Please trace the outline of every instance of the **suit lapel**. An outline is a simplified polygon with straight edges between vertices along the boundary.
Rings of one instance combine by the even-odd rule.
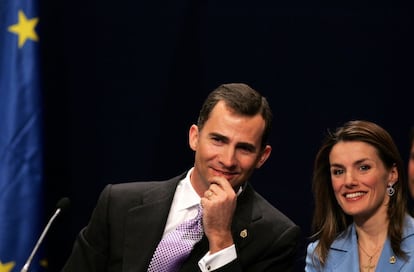
[[[165,226],[169,211],[177,184],[181,177],[166,181],[162,185],[147,192],[142,197],[142,203],[131,209],[128,213],[127,221],[125,225],[125,234],[126,236],[124,250],[124,264],[123,271],[146,271],[153,254],[162,236]]]
[[[233,220],[232,231],[234,242],[237,247],[237,249],[241,249],[248,245],[250,240],[255,238],[250,235],[250,227],[252,223],[262,218],[262,214],[256,211],[253,206],[254,200],[254,192],[249,183],[238,197],[237,206]]]
[[[359,272],[359,260],[357,244],[357,239],[355,229],[352,223],[345,232],[332,243],[330,252],[328,257],[329,259],[327,269],[327,271],[340,271],[355,272]]]
[[[403,259],[398,257],[393,251],[389,239],[387,239],[384,245],[383,251],[382,251],[380,259],[378,266],[384,269],[383,271],[401,271],[401,268],[408,262]],[[410,216],[406,215],[404,225],[404,230],[402,242],[401,246],[403,251],[411,255],[413,251],[413,244],[409,242],[409,237],[414,235],[414,222]]]
[[[383,269],[383,271],[400,271],[400,268],[404,265],[405,261],[396,256],[393,252],[389,239],[387,239],[384,244],[377,267]]]

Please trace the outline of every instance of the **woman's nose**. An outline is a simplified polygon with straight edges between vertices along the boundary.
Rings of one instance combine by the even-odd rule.
[[[346,175],[345,176],[345,184],[348,186],[355,185],[357,182],[357,180],[356,180],[352,171],[347,171]]]

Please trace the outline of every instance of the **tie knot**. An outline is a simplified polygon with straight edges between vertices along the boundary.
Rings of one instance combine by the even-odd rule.
[[[202,219],[203,209],[201,206],[201,204],[199,204],[197,208],[197,215],[193,218],[183,222],[182,224],[177,227],[177,230],[181,229],[182,230],[192,230],[198,232],[202,232],[203,230],[202,223]]]

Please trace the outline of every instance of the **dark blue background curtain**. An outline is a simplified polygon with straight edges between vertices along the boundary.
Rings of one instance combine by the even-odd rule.
[[[69,254],[76,235],[87,222],[99,193],[107,183],[166,178],[177,175],[191,167],[193,156],[187,142],[188,129],[196,120],[200,106],[209,91],[224,82],[245,82],[264,94],[273,108],[275,117],[271,141],[273,152],[268,162],[253,175],[252,183],[259,192],[302,227],[304,233],[296,271],[303,271],[303,256],[310,229],[313,201],[311,191],[311,180],[313,159],[327,129],[335,127],[350,119],[369,119],[385,127],[395,138],[405,159],[408,154],[408,129],[413,123],[411,95],[413,91],[413,33],[412,10],[405,8],[393,8],[389,5],[364,8],[312,6],[308,1],[303,5],[297,1],[290,6],[282,6],[279,1],[262,2],[250,1],[63,1],[42,0],[42,53],[45,87],[45,165],[47,213],[51,214],[58,199],[63,196],[71,197],[72,206],[68,213],[58,219],[47,239],[50,271],[58,271]]]
[[[20,271],[30,254],[39,236],[42,227],[44,205],[43,144],[42,85],[40,81],[40,53],[37,24],[39,20],[38,1],[23,0],[15,1],[1,0],[0,5],[0,271]],[[34,272],[43,271],[41,267],[42,252],[37,253],[29,270]]]

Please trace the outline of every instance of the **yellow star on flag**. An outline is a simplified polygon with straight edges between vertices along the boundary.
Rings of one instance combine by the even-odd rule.
[[[12,271],[12,270],[15,265],[15,263],[13,262],[4,263],[4,265],[0,260],[0,272],[8,272]]]
[[[28,19],[25,15],[23,11],[19,10],[18,13],[18,23],[10,26],[8,29],[9,31],[14,33],[18,35],[18,45],[20,49],[23,46],[27,39],[30,39],[34,41],[38,41],[38,37],[35,31],[35,28],[38,22],[38,18],[37,17],[30,19]]]

